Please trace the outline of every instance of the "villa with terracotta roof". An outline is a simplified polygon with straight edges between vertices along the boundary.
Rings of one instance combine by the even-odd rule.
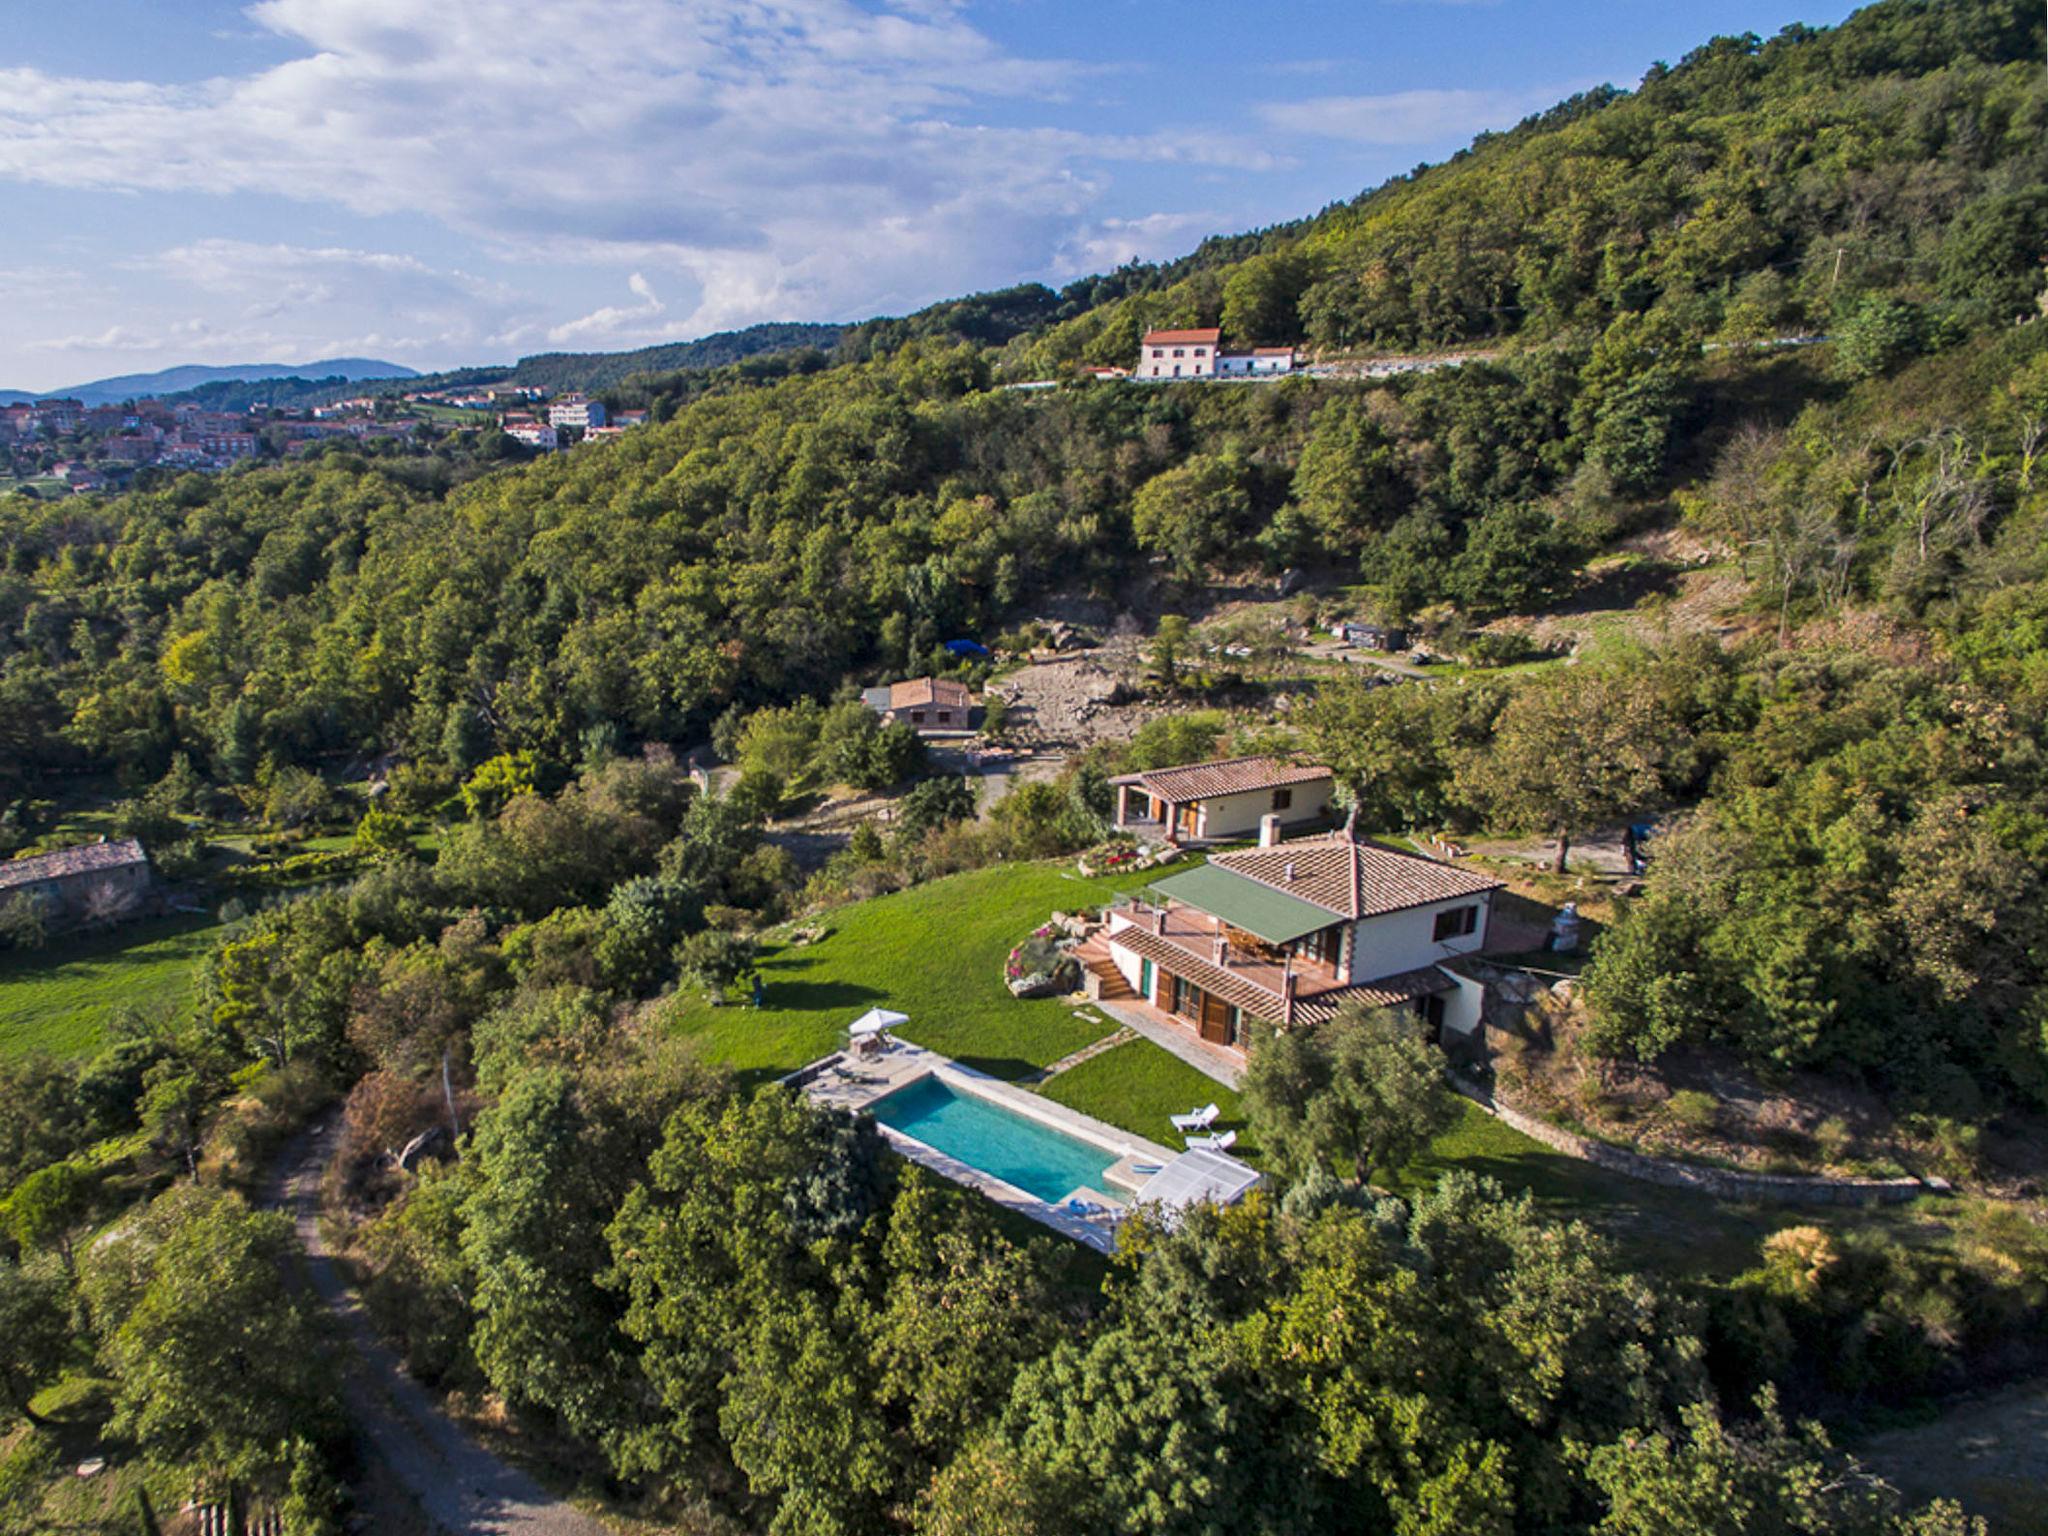
[[[1159,880],[1139,899],[1112,909],[1108,926],[1081,950],[1090,992],[1100,1000],[1149,1009],[1210,1044],[1243,1052],[1258,1026],[1282,1029],[1327,1020],[1347,1001],[1412,1008],[1437,1030],[1463,1035],[1477,1027],[1484,987],[1443,964],[1485,947],[1494,892],[1503,884],[1485,875],[1353,838],[1349,832],[1285,843],[1269,821],[1258,847],[1213,856],[1205,865]]]
[[[1203,328],[1154,330],[1141,337],[1139,362],[1133,376],[1150,379],[1212,377],[1215,371],[1215,361],[1219,348],[1220,328]]]
[[[1142,336],[1137,366],[1129,376],[1144,380],[1200,379],[1267,376],[1291,373],[1296,365],[1296,352],[1292,346],[1256,347],[1248,351],[1226,352],[1220,347],[1220,327],[1151,330]]]
[[[1278,816],[1281,829],[1299,829],[1328,822],[1335,775],[1326,766],[1289,764],[1273,757],[1250,756],[1122,775],[1110,780],[1117,792],[1115,826],[1120,831],[1177,844],[1246,838],[1258,833],[1267,816]]]
[[[881,716],[885,723],[906,723],[923,735],[963,734],[972,732],[973,697],[970,690],[962,683],[928,676],[863,690],[863,702]]]

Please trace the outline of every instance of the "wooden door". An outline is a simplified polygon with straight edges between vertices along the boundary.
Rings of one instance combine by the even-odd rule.
[[[1209,993],[1203,993],[1200,998],[1199,1013],[1199,1035],[1204,1040],[1216,1044],[1227,1045],[1231,1043],[1230,1007]]]

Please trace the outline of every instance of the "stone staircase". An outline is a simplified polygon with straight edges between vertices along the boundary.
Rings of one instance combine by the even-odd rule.
[[[1099,939],[1092,939],[1075,949],[1075,955],[1084,969],[1084,988],[1089,999],[1097,1001],[1137,1000],[1138,995],[1114,963],[1105,944]]]

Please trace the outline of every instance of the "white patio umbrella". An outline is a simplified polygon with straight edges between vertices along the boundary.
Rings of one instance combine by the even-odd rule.
[[[849,1035],[855,1039],[866,1038],[898,1025],[908,1022],[908,1016],[902,1013],[879,1008],[869,1010],[849,1027]]]

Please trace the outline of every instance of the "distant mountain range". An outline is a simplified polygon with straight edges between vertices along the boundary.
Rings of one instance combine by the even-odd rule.
[[[180,365],[151,373],[117,376],[45,392],[0,390],[0,404],[43,399],[76,399],[87,405],[117,404],[127,400],[173,395],[215,382],[245,382],[288,377],[357,381],[418,377],[416,370],[385,361],[360,358],[335,358],[296,364],[262,364],[218,366]]]
[[[809,348],[830,352],[848,327],[830,323],[768,322],[733,331],[715,333],[687,342],[668,343],[622,352],[554,353],[526,356],[509,366],[477,366],[421,377],[420,386],[429,388],[495,384],[538,386],[552,391],[605,389],[636,375],[659,375],[694,369],[714,369],[763,355]]]

